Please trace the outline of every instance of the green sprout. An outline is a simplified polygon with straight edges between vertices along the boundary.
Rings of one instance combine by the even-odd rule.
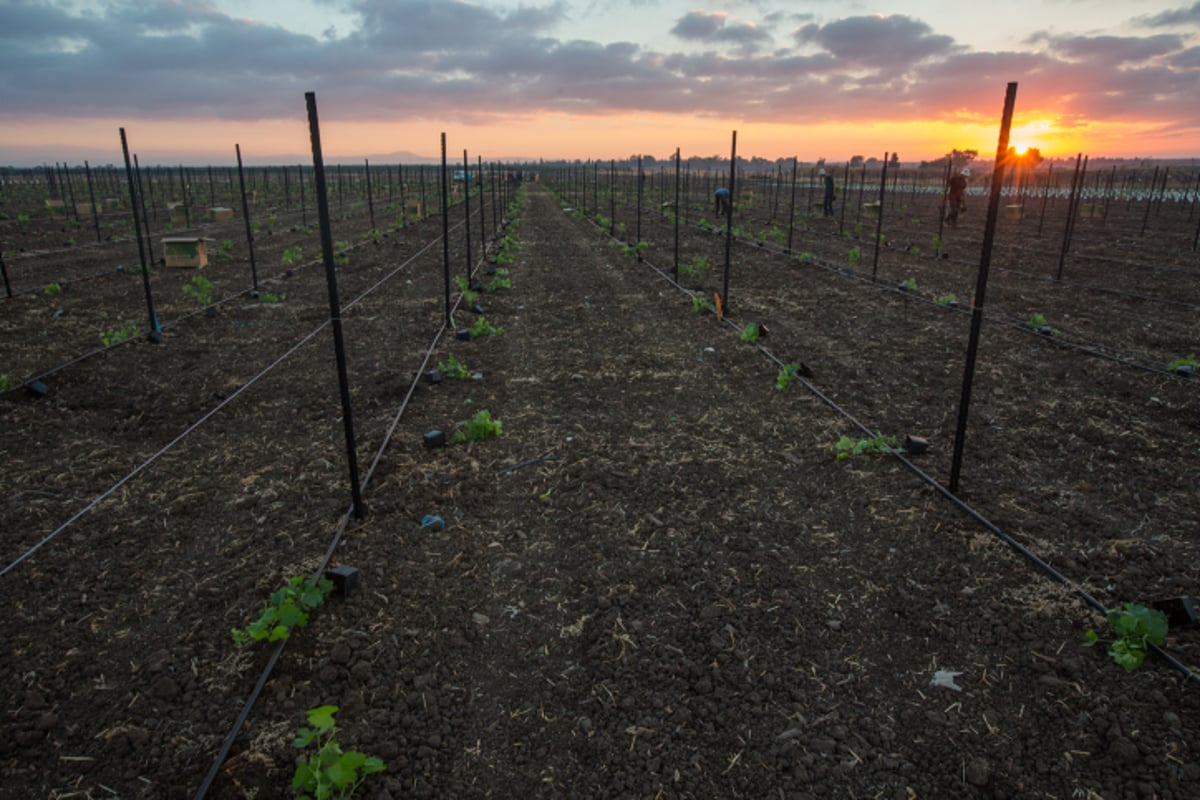
[[[957,302],[957,296],[953,293],[949,293],[944,295],[939,296],[934,299],[935,303],[941,306],[949,306]]]
[[[492,335],[503,335],[505,330],[501,327],[494,326],[482,315],[478,315],[469,330],[469,334],[471,339]]]
[[[459,443],[480,441],[493,436],[498,437],[502,435],[502,422],[498,419],[493,419],[488,410],[484,409],[477,412],[472,419],[460,424],[461,428],[453,436],[450,441],[455,444]]]
[[[298,245],[285,249],[282,254],[281,261],[284,266],[291,266],[300,263],[303,259],[301,246]]]
[[[861,247],[855,246],[849,250],[847,257],[848,259],[849,266],[853,267],[858,263],[861,258]]]
[[[273,642],[288,638],[292,628],[307,624],[310,612],[323,605],[327,594],[333,589],[333,582],[325,577],[315,582],[304,576],[294,576],[282,588],[271,594],[258,619],[243,629],[234,629],[230,632],[235,642],[242,646],[253,641],[265,641]]]
[[[751,343],[757,342],[761,334],[760,326],[754,322],[747,322],[740,336],[741,341]]]
[[[383,760],[354,750],[344,751],[337,739],[333,717],[339,707],[328,705],[308,710],[306,714],[310,727],[301,727],[293,744],[296,749],[303,750],[315,742],[319,749],[310,756],[299,756],[292,780],[292,789],[300,791],[299,800],[329,800],[350,798],[368,775],[386,770]]]
[[[1196,354],[1192,353],[1182,358],[1176,359],[1170,362],[1167,366],[1168,371],[1176,371],[1182,368],[1189,368],[1194,371],[1198,365]]]
[[[438,363],[437,368],[445,375],[450,378],[464,379],[470,376],[470,370],[466,364],[457,360],[453,355],[449,355],[445,361]]]
[[[486,292],[491,293],[501,289],[512,289],[512,283],[508,276],[510,272],[506,269],[497,269],[492,279],[484,288]]]
[[[214,255],[218,258],[223,259],[228,259],[232,257],[233,251],[233,242],[227,239],[222,241],[220,246]]]
[[[1034,313],[1024,323],[1025,327],[1034,332],[1041,332],[1047,325],[1046,317],[1039,313]]]
[[[471,290],[469,282],[464,276],[455,276],[454,281],[462,295],[463,303],[469,306],[473,305],[477,300],[479,296],[477,292]]]
[[[48,296],[57,296],[63,294],[63,289],[62,285],[56,282],[51,282],[43,289],[43,293]]]
[[[684,276],[692,280],[701,280],[707,272],[712,269],[712,264],[705,258],[701,256],[689,263],[681,263],[679,266],[679,273]]]
[[[691,298],[691,304],[693,313],[700,313],[714,309],[713,302],[707,297],[703,295],[693,295]]]
[[[932,246],[937,256],[940,257],[942,253],[944,245],[943,241],[940,236],[935,235],[932,239]]]
[[[0,392],[8,392],[15,388],[14,382],[6,374],[0,374]]]
[[[335,244],[335,264],[342,266],[349,266],[349,257],[348,250],[350,246],[349,242],[345,241],[340,241]]]
[[[279,303],[286,299],[286,294],[277,294],[266,292],[261,292],[258,297],[259,301],[267,303]]]
[[[1110,610],[1106,616],[1116,635],[1107,652],[1113,661],[1128,671],[1134,671],[1143,664],[1148,644],[1161,645],[1168,631],[1168,622],[1163,612],[1132,603],[1125,603],[1121,608]],[[1099,642],[1100,638],[1092,629],[1086,632],[1087,641],[1084,646],[1091,646]]]
[[[139,325],[135,322],[130,322],[120,328],[107,330],[101,334],[101,340],[105,347],[110,347],[124,342],[138,335],[139,331]]]
[[[793,363],[782,366],[776,378],[775,387],[777,391],[785,391],[796,379],[802,368],[799,363]]]
[[[849,436],[843,435],[834,446],[836,454],[836,460],[841,461],[853,456],[865,454],[904,453],[904,449],[898,447],[895,436],[885,436],[877,431],[874,437],[855,439]]]
[[[209,306],[213,301],[213,294],[214,284],[206,278],[200,275],[194,276],[189,284],[185,284],[182,288],[183,293],[192,298],[201,306]]]
[[[623,254],[632,257],[641,257],[647,249],[647,243],[643,241],[639,241],[636,245],[628,245],[623,248]]]
[[[910,276],[899,284],[899,288],[905,291],[915,291],[917,287],[917,282],[915,278]]]

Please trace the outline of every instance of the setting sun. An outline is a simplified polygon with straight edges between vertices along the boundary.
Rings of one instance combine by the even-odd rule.
[[[1015,151],[1016,155],[1020,156],[1024,156],[1028,150],[1028,145],[1020,144],[1015,146]]]

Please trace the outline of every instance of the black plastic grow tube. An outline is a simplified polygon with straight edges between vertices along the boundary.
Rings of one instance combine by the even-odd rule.
[[[990,533],[1015,550],[1031,564],[1051,579],[1071,590],[1084,604],[1103,615],[1107,615],[1109,611],[1103,604],[1080,586],[1069,579],[1025,546],[997,526],[936,480],[894,449],[889,449],[890,453],[919,478],[982,526]],[[796,379],[813,395],[869,436],[875,435],[873,431],[802,376],[796,375]],[[1183,679],[1200,687],[1200,676],[1160,647],[1151,643],[1146,643],[1149,649],[1182,675]],[[682,292],[691,295],[690,291],[672,279],[669,273],[643,259],[644,264]],[[782,368],[785,364],[781,359],[760,344],[755,343],[755,347],[775,364]],[[729,319],[722,319],[724,323],[736,331],[741,329]]]

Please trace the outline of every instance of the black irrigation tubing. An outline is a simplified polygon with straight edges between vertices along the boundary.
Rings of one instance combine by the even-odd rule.
[[[208,411],[183,431],[110,487],[95,498],[9,564],[0,570],[0,579],[63,532],[67,528],[90,511],[139,474],[244,392],[330,324],[330,320],[325,320],[270,364],[236,389],[233,393]]]
[[[233,725],[223,741],[222,745],[202,783],[195,794],[195,800],[203,800],[220,770],[273,671],[290,637],[279,641],[249,695]],[[365,493],[376,468],[381,460],[428,364],[434,351],[448,328],[444,319],[427,349],[402,401],[389,426],[361,483],[361,491]],[[340,518],[331,541],[313,576],[316,580],[324,574],[354,514],[354,505],[350,504]],[[422,252],[440,241],[440,236],[422,248]],[[455,302],[453,310],[457,310],[462,298],[461,293]],[[482,256],[475,265],[476,270],[486,259]],[[362,298],[362,294],[348,306]]]
[[[14,393],[36,381],[44,379],[97,355],[131,341],[127,340],[87,352],[46,370],[35,374],[16,384],[10,389],[0,392],[0,397],[10,393]],[[215,307],[238,299],[251,293],[253,289],[249,287],[211,304],[205,308],[194,311],[168,322],[159,324],[164,331],[172,326],[206,312],[207,307]],[[320,263],[322,259],[316,258],[264,279],[261,283],[271,283],[279,280],[281,275]],[[361,300],[364,295],[384,282],[406,266],[410,262],[407,260],[391,273],[381,279],[368,290],[351,301],[345,308],[349,308]],[[442,238],[440,233],[435,239],[420,248],[409,260],[416,257]],[[368,240],[363,240],[349,246],[346,251],[365,245]],[[450,230],[455,230],[464,223],[459,221]],[[389,233],[400,229],[388,229]]]
[[[1149,295],[1145,295],[1100,285],[1079,283],[1069,280],[1060,280],[1048,275],[1040,275],[1010,268],[996,268],[996,271],[1021,276],[1070,288],[1076,288],[1154,303],[1200,309],[1200,304],[1192,303]],[[759,246],[758,240],[735,236],[733,241]],[[863,239],[846,241],[858,241],[873,247],[870,237]],[[695,223],[684,223],[697,230],[707,231]],[[969,261],[951,260],[951,264],[969,265]],[[1132,263],[1118,261],[1117,264],[1132,267],[1141,266]],[[1181,272],[1190,274],[1196,271],[1186,268],[1175,268]],[[827,236],[839,240],[844,238],[830,231]],[[772,249],[776,249],[775,245],[766,242],[763,246]],[[943,263],[934,256],[929,260]],[[777,249],[776,251],[786,253],[786,249]],[[812,229],[804,229],[818,233]],[[902,250],[892,248],[898,252]]]
[[[327,319],[320,324],[234,392],[215,406],[119,481],[96,497],[87,505],[0,571],[1,578],[18,565],[105,499],[140,473],[251,386],[286,359],[300,347],[309,341],[332,321]],[[440,236],[423,247],[385,277],[361,293],[346,305],[346,309],[359,302],[367,295],[409,265],[426,250],[440,240]],[[74,363],[132,340],[130,339],[76,358]],[[64,368],[70,364],[57,367],[54,372]]]
[[[1027,335],[1036,336],[1066,348],[1127,366],[1174,379],[1189,385],[1195,385],[1192,381],[1160,366],[1139,361],[1135,357],[1147,358],[1142,354],[1125,351],[1106,343],[1086,340],[1076,342],[1062,338],[1061,333],[1048,337],[1030,329],[1022,322],[991,315],[985,313],[985,321],[1011,327]],[[965,309],[941,305],[926,297],[875,281],[868,276],[857,273],[847,274],[843,269],[815,258],[800,262],[867,285],[892,291],[909,299],[927,303],[951,312],[968,313]],[[793,258],[799,258],[792,253]]]
[[[1009,326],[1029,335],[1035,335],[1069,349],[1151,373],[1171,378],[1189,385],[1194,385],[1190,380],[1160,366],[1135,360],[1138,355],[1101,342],[1089,341],[1085,344],[1071,341],[1060,336],[1046,337],[1034,331],[1029,331],[1023,323],[985,314],[985,319],[990,322]],[[867,285],[899,291],[857,272],[847,274],[844,269],[821,261],[814,256],[809,260],[800,262]],[[768,244],[761,245],[756,241],[734,239],[749,246],[798,259],[798,255]],[[899,292],[907,297],[936,305],[950,311],[963,311],[949,306],[941,306],[922,296],[907,292]],[[1152,299],[1113,290],[1108,291],[1139,299]],[[1200,307],[1178,301],[1162,301],[1187,307]],[[1019,271],[999,270],[1021,275],[1028,275]],[[1062,285],[1071,283],[1063,280]],[[1089,288],[1079,284],[1080,288]],[[1043,279],[1052,281],[1051,277]],[[1043,276],[1029,276],[1039,278]]]
[[[887,451],[920,479],[999,539],[1013,549],[1039,570],[1056,582],[1066,587],[1087,606],[1106,616],[1110,611],[1079,584],[1069,579],[1027,547],[1018,541],[905,457],[894,448]],[[872,436],[876,433],[802,376],[796,374],[795,379],[822,402],[849,421],[868,436]],[[1160,647],[1147,642],[1151,650],[1181,674],[1185,680],[1200,686],[1200,676]],[[692,292],[672,279],[669,273],[643,259],[644,264],[673,286],[689,296]],[[759,343],[755,343],[755,348],[781,368],[786,366],[783,360]],[[740,326],[725,317],[721,321],[735,330],[741,331]]]

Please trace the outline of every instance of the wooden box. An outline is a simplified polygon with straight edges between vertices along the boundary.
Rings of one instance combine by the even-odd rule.
[[[205,267],[208,263],[204,238],[194,237],[174,237],[162,239],[162,243],[165,257],[165,267],[181,267],[188,268]]]
[[[1021,219],[1023,216],[1023,205],[1011,204],[1005,206],[1004,212],[1007,219]]]
[[[210,209],[214,222],[227,222],[231,221],[233,217],[233,213],[232,209],[225,207],[214,207]]]

